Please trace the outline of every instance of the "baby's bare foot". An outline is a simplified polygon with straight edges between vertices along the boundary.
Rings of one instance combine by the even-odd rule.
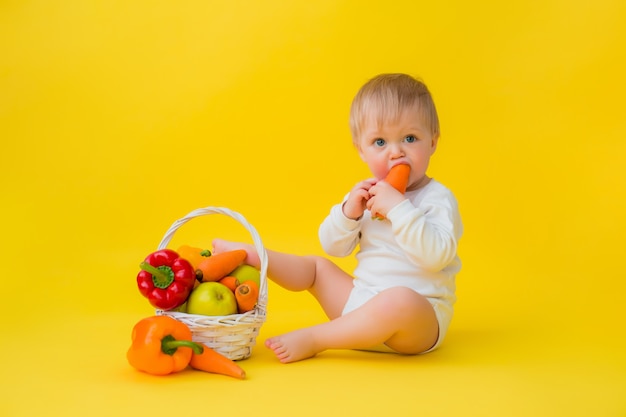
[[[222,239],[214,239],[212,243],[213,249],[215,253],[225,252],[233,250],[243,249],[247,251],[247,256],[244,262],[249,265],[260,268],[260,259],[253,245],[244,243],[227,241]]]
[[[265,341],[265,346],[272,350],[279,360],[283,363],[293,362],[309,358],[314,356],[322,350],[317,348],[313,337],[309,329],[301,329],[278,336],[270,338]]]

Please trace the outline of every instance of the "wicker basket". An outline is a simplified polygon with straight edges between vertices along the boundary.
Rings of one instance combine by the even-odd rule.
[[[233,360],[242,360],[250,356],[258,334],[266,318],[267,298],[267,253],[255,228],[247,222],[245,218],[240,214],[225,208],[215,207],[207,207],[194,210],[182,218],[174,222],[166,233],[158,246],[158,250],[166,248],[178,228],[190,220],[200,216],[215,214],[220,214],[228,216],[236,220],[244,226],[252,236],[254,244],[261,261],[259,297],[256,307],[251,311],[241,314],[235,314],[227,316],[214,316],[196,315],[169,311],[157,310],[156,314],[170,316],[188,325],[192,332],[193,341],[200,342]]]

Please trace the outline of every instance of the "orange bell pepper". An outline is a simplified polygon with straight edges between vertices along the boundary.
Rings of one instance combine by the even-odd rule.
[[[154,375],[165,375],[183,370],[189,365],[193,353],[200,354],[205,350],[200,344],[191,341],[192,333],[187,325],[169,316],[152,316],[140,320],[134,327],[132,331],[132,344],[127,353],[127,359],[131,366],[141,371]]]
[[[201,262],[208,257],[210,257],[212,254],[210,250],[191,246],[189,245],[181,245],[177,250],[177,252],[182,258],[187,260],[192,266],[195,271]]]

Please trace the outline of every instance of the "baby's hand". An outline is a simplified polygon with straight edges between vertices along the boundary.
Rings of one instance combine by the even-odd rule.
[[[366,208],[370,210],[371,212],[386,216],[391,209],[402,202],[405,198],[404,194],[400,192],[391,185],[385,181],[380,181],[370,188],[369,191],[370,196],[366,203]]]
[[[365,210],[367,202],[370,198],[370,194],[369,190],[375,185],[377,181],[374,177],[360,182],[355,185],[343,205],[343,212],[345,216],[351,219],[356,220],[362,217]]]

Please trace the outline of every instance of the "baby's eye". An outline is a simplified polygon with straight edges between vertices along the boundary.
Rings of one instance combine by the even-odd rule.
[[[405,141],[408,143],[412,143],[417,141],[417,138],[413,135],[408,135],[405,137]]]
[[[385,145],[385,140],[381,138],[377,138],[379,139],[375,139],[374,144],[379,147],[381,147]]]

